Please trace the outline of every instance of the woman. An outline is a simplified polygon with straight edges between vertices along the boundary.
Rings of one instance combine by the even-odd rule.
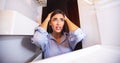
[[[49,14],[43,23],[37,28],[35,33],[32,39],[33,40],[32,44],[33,43],[40,47],[44,53],[44,58],[46,58],[58,55],[65,53],[70,52],[74,49],[76,44],[82,40],[85,36],[85,35],[79,27],[74,24],[65,16],[64,12],[63,12],[60,10],[54,10],[53,12]],[[67,33],[65,29],[66,29],[65,26],[66,28],[66,23],[67,23],[69,31],[69,33]],[[47,33],[47,28],[49,28],[48,31]]]

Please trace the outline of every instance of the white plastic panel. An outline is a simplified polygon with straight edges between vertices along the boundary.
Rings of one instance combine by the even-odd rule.
[[[33,63],[120,63],[120,59],[119,61],[120,55],[120,47],[106,46],[98,45],[94,45],[96,46],[93,46],[79,50],[69,53],[53,57],[43,60],[36,61],[30,62]]]
[[[23,15],[18,12],[9,10],[1,10],[0,13],[0,35],[33,35],[34,33],[35,26],[36,28],[38,25],[36,22]]]
[[[120,12],[119,14],[120,10],[120,0],[105,0],[107,1],[102,0],[96,3],[95,4],[96,11],[97,15],[98,22],[99,30],[101,38],[101,41],[102,45],[109,45],[116,46],[120,47]]]

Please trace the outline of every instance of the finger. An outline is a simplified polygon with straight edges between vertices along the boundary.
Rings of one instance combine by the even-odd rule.
[[[54,12],[53,11],[48,14],[50,15]]]

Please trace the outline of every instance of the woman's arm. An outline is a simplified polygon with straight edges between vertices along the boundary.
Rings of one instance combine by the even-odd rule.
[[[32,43],[36,45],[41,48],[42,48],[43,52],[45,47],[45,46],[48,42],[47,34],[48,36],[48,34],[46,30],[47,30],[47,26],[50,19],[51,14],[52,13],[48,14],[47,18],[45,19],[43,23],[38,26],[40,27],[37,27],[35,32],[32,38]]]
[[[78,26],[73,23],[72,24],[72,20],[71,22],[66,16],[65,18],[66,22],[67,22],[70,33],[69,36],[70,45],[72,49],[74,49],[77,43],[78,43],[85,38],[86,35],[85,34]]]
[[[47,26],[50,19],[51,14],[53,13],[51,11],[50,15],[49,13],[47,17],[40,26],[44,29],[47,30]]]
[[[78,26],[71,22],[73,21],[69,20],[65,15],[65,19],[66,21],[70,32],[73,32],[79,28]]]

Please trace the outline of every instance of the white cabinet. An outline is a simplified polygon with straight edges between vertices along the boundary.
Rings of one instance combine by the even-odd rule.
[[[0,10],[0,35],[33,35],[35,27],[39,26],[38,25],[35,21],[32,20],[18,12],[10,10]]]
[[[31,61],[34,56],[35,54],[36,56],[36,48],[31,42],[31,38],[34,33],[34,29],[39,25],[37,23],[29,18],[18,12],[10,10],[0,10],[0,63],[26,63],[30,61]]]

